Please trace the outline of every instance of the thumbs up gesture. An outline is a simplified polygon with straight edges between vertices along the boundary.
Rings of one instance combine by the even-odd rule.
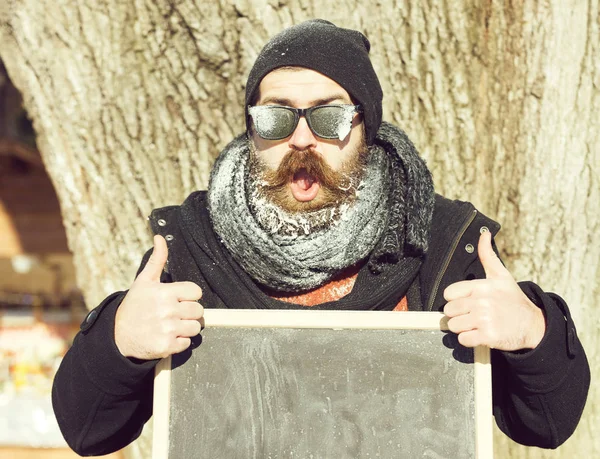
[[[458,334],[458,341],[467,348],[482,345],[505,351],[513,351],[521,349],[533,349],[539,344],[545,334],[545,320],[542,310],[533,304],[520,288],[493,250],[491,243],[491,232],[483,232],[480,237],[478,245],[478,255],[486,273],[486,279],[463,281],[452,284],[445,289],[444,296],[447,302],[444,308],[445,315],[449,318],[448,326],[451,331]]]
[[[115,341],[118,349],[124,356],[148,360],[160,358],[183,351],[190,346],[192,337],[201,331],[201,320],[204,312],[203,307],[196,301],[202,297],[202,289],[193,282],[160,283],[160,277],[167,261],[168,251],[165,239],[161,236],[155,236],[153,251],[146,265],[134,282],[117,310],[115,321]]]

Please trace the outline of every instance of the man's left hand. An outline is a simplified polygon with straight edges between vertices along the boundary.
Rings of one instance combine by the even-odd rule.
[[[501,350],[510,351],[535,348],[543,338],[545,331],[545,319],[542,310],[533,304],[520,288],[510,273],[504,266],[491,246],[492,234],[488,231],[481,234],[478,245],[478,255],[486,274],[486,279],[469,280],[455,283],[447,287],[444,292],[444,298],[448,301],[443,310],[448,319],[448,328],[458,335],[458,340],[463,346],[470,347],[482,345]]]

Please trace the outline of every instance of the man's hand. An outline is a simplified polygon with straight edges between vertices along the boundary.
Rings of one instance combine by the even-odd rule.
[[[542,311],[529,300],[496,255],[491,244],[492,234],[488,231],[481,234],[478,246],[478,254],[486,274],[486,279],[457,282],[447,287],[444,292],[444,297],[448,302],[444,308],[445,315],[449,317],[448,326],[451,331],[458,334],[458,341],[467,348],[482,345],[505,351],[513,351],[521,349],[533,349],[539,344],[545,334],[545,319]]]
[[[160,277],[167,260],[168,250],[165,239],[161,236],[155,236],[153,251],[146,265],[132,285],[117,311],[115,321],[115,343],[123,356],[148,360],[162,358],[187,349],[191,343],[191,337],[196,336],[201,330],[201,320],[204,312],[203,307],[196,301],[202,297],[202,289],[193,282],[160,283]]]

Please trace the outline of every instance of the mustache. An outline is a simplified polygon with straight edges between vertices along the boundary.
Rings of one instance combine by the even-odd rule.
[[[271,190],[287,186],[290,181],[294,180],[294,177],[299,171],[303,170],[320,184],[323,189],[334,195],[339,193],[341,197],[346,193],[339,187],[347,188],[346,184],[350,181],[350,177],[345,173],[341,171],[336,171],[327,164],[320,154],[311,149],[305,150],[291,150],[285,155],[277,169],[264,171],[264,178],[267,183],[265,188]]]

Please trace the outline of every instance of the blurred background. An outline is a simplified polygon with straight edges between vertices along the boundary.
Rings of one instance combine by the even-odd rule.
[[[53,414],[50,397],[53,376],[86,313],[86,309],[81,291],[77,288],[72,257],[68,247],[59,204],[54,188],[47,174],[36,146],[34,132],[22,104],[21,96],[8,77],[0,60],[0,459],[48,458],[57,459],[79,457],[67,448]],[[119,458],[120,453],[106,457]]]

